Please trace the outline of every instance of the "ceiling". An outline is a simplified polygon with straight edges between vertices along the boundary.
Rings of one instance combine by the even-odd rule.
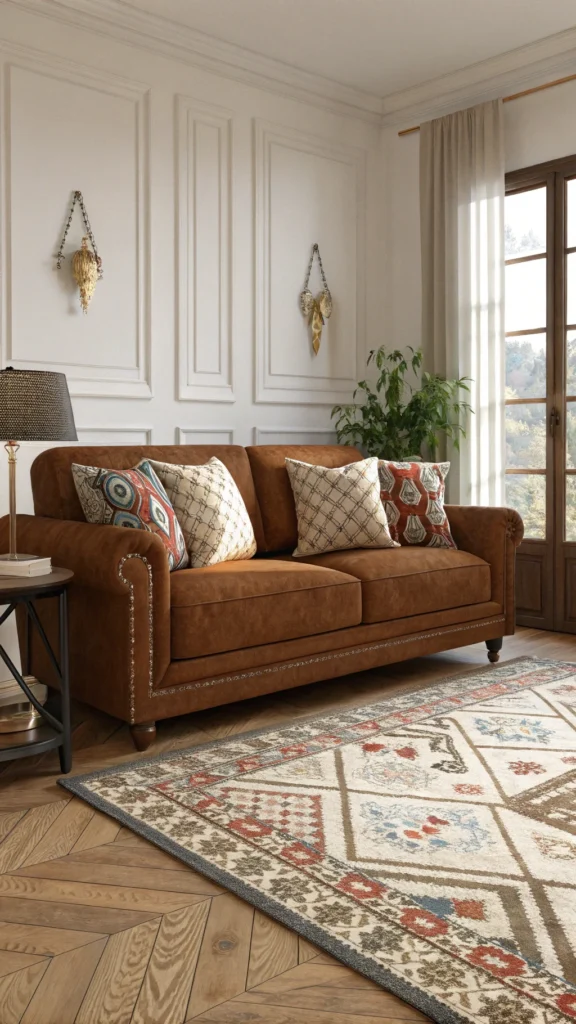
[[[573,0],[124,0],[124,4],[188,26],[195,30],[296,67],[382,97],[441,76],[576,26],[576,6]]]

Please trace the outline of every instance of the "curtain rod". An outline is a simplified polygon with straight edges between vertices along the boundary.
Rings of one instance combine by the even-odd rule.
[[[502,103],[510,102],[547,89],[552,88],[571,81],[576,80],[576,74],[572,74],[565,77],[527,89],[523,91],[503,97]],[[420,126],[418,125],[397,132],[400,137],[420,131]]]

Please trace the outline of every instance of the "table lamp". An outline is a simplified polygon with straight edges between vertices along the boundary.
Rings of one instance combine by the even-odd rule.
[[[76,441],[77,435],[65,373],[31,370],[21,370],[8,367],[0,372],[0,439],[5,441],[9,467],[9,512],[10,516],[9,553],[0,556],[1,560],[18,561],[32,560],[35,556],[17,553],[16,536],[16,457],[21,441]]]

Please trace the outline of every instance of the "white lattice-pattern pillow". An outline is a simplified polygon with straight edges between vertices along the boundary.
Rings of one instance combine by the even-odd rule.
[[[286,458],[286,464],[295,500],[298,528],[298,546],[294,552],[295,556],[313,555],[331,551],[359,548],[382,548],[399,546],[391,539],[385,511],[381,502],[377,458],[371,458],[339,468],[326,468]]]
[[[239,490],[229,471],[219,459],[213,457],[208,463],[196,466],[180,465],[149,460],[167,493],[182,529],[192,568],[199,568],[227,561],[250,559],[256,552],[256,543],[251,520]]]

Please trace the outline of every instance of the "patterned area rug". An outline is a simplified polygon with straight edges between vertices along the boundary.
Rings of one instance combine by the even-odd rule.
[[[61,781],[64,786],[400,996],[438,1022],[486,1024],[555,1024],[576,1020],[576,665],[524,660],[455,677],[416,692],[204,746]]]

